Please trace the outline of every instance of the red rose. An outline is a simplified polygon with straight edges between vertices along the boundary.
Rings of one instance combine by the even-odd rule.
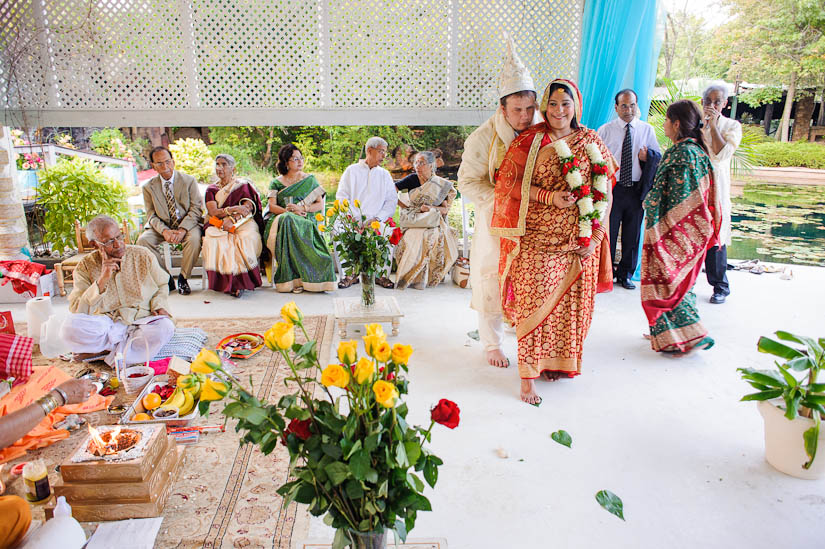
[[[605,164],[593,164],[591,169],[594,174],[602,175],[606,175],[607,171],[607,168]]]
[[[402,232],[400,228],[396,227],[395,227],[389,239],[390,244],[395,245],[397,245],[400,241],[402,236]]]
[[[393,219],[394,218],[388,218],[386,222],[390,227],[396,227],[396,225]]]
[[[311,418],[304,420],[292,419],[291,421],[285,430],[284,434],[285,436],[291,433],[300,439],[306,441],[311,435],[310,428],[311,422]]]
[[[460,411],[458,406],[452,401],[445,399],[441,399],[437,405],[431,410],[431,417],[432,421],[439,423],[453,430],[459,424],[460,418]]]
[[[577,242],[580,247],[586,247],[590,245],[590,242],[591,238],[589,237],[579,237]]]
[[[591,188],[588,184],[584,184],[580,186],[581,197],[582,196],[587,196],[591,193]]]
[[[594,201],[600,201],[604,200],[605,196],[604,194],[596,189],[593,189],[593,195]]]

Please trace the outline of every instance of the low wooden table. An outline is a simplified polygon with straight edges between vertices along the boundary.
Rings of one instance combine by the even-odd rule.
[[[392,336],[398,335],[399,330],[400,318],[404,316],[394,296],[376,296],[375,305],[370,309],[363,309],[359,297],[334,298],[334,314],[339,330],[339,335],[343,338],[347,336],[347,325],[351,323],[363,323],[392,322]]]

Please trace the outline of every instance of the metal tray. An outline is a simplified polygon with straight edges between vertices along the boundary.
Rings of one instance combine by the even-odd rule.
[[[197,418],[198,412],[198,401],[196,401],[194,408],[187,416],[168,419],[159,419],[154,417],[150,420],[142,421],[131,421],[131,417],[138,413],[146,411],[142,404],[142,398],[158,385],[164,385],[168,383],[168,376],[164,374],[154,376],[141,391],[135,400],[121,417],[120,424],[132,424],[137,425],[153,423],[160,423],[164,424],[168,427],[184,427],[190,425],[193,419]]]

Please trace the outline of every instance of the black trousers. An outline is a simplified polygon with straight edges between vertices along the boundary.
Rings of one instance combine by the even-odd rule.
[[[635,182],[633,187],[625,187],[617,185],[613,188],[613,202],[609,221],[610,231],[611,263],[615,265],[616,247],[620,226],[621,228],[622,256],[618,266],[614,267],[614,275],[620,280],[632,277],[637,265],[641,226],[644,214],[641,201],[639,183]]]
[[[714,293],[726,295],[730,295],[729,283],[726,275],[727,265],[727,259],[726,246],[715,246],[707,251],[705,262],[705,267],[708,283],[714,287]]]

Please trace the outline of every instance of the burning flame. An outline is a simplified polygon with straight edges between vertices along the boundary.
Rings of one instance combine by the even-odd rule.
[[[89,424],[88,429],[93,442],[98,449],[101,453],[105,452],[106,448],[106,444],[101,437],[99,431],[90,425]]]

